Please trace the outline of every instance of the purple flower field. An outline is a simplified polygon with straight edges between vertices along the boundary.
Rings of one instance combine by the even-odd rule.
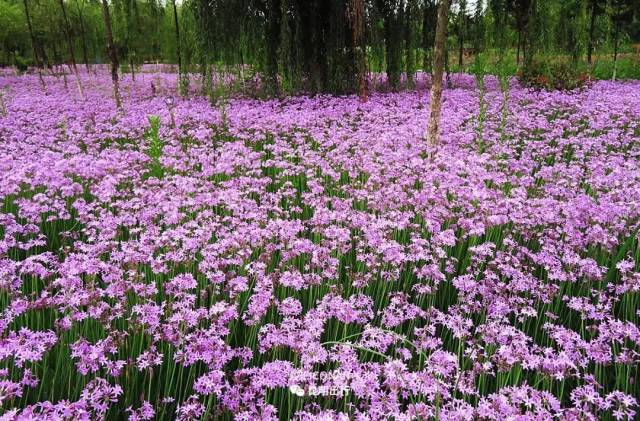
[[[547,420],[635,419],[640,397],[640,82],[597,82],[577,92],[534,92],[511,83],[506,105],[498,81],[487,76],[483,112],[473,75],[452,75],[453,87],[444,91],[440,145],[431,150],[424,139],[430,103],[428,90],[374,95],[364,104],[355,97],[303,97],[264,101],[235,98],[213,105],[194,91],[186,99],[176,94],[175,74],[140,74],[122,79],[123,112],[115,109],[108,74],[83,75],[84,100],[74,84],[48,75],[44,92],[36,75],[0,77],[0,90],[6,108],[0,125],[0,420],[168,419]]]

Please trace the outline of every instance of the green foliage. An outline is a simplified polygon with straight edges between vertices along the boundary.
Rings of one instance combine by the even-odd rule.
[[[616,77],[618,79],[640,79],[640,57],[636,55],[627,54],[623,57],[617,59]],[[614,63],[612,58],[601,60],[597,60],[594,64],[592,71],[592,76],[596,79],[608,80],[612,78],[614,69]]]
[[[510,66],[504,58],[501,58],[496,65],[495,69],[495,73],[498,77],[503,98],[502,97],[501,115],[500,126],[501,140],[505,141],[506,135],[506,129],[509,113],[510,84],[511,76],[513,73]]]
[[[21,60],[19,64],[17,61],[18,57],[25,57],[29,51],[30,45],[28,34],[25,30],[26,24],[24,13],[19,6],[19,4],[0,0],[0,50],[5,52],[0,57],[0,65],[8,65],[15,64],[20,68],[22,63],[28,64],[26,60]],[[12,59],[11,55],[16,62],[12,64]]]
[[[185,96],[187,96],[189,91],[190,82],[190,78],[188,73],[182,73],[180,74],[179,75],[179,79],[178,84],[179,82],[178,90],[180,95]]]
[[[490,68],[488,60],[485,54],[480,54],[476,55],[473,63],[469,69],[471,73],[475,76],[477,83],[479,79],[481,80],[490,72]]]
[[[164,178],[164,168],[160,160],[163,154],[164,142],[160,137],[159,133],[161,122],[161,120],[159,116],[152,115],[148,117],[150,127],[146,132],[146,138],[149,142],[149,147],[147,150],[147,154],[150,158],[150,162],[148,166],[148,176],[160,179]]]
[[[474,62],[471,68],[471,70],[475,77],[478,94],[479,108],[476,125],[476,141],[479,145],[479,150],[484,151],[484,125],[487,115],[487,104],[485,98],[486,91],[484,79],[487,73],[488,67],[486,59],[483,54],[477,54]]]
[[[549,62],[536,61],[524,67],[518,75],[520,80],[524,85],[536,88],[540,88],[550,90],[571,90],[579,88],[585,85],[588,80],[588,74],[579,71],[574,65],[561,62],[547,63]]]
[[[28,68],[28,67],[31,63],[28,60],[21,56],[16,54],[14,58],[14,62],[17,69],[21,72],[25,72]]]

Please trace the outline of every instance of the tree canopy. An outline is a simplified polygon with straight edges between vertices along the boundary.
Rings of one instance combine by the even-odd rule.
[[[271,92],[297,91],[345,93],[355,91],[360,83],[358,75],[366,71],[385,72],[391,89],[399,89],[403,80],[410,87],[416,70],[431,71],[436,19],[436,0],[185,0],[179,3],[155,0],[112,0],[108,2],[115,50],[121,69],[133,72],[143,62],[178,63],[185,74],[196,72],[211,73],[212,66],[238,66],[262,75]],[[469,66],[470,57],[483,51],[494,56],[508,55],[515,66],[522,66],[539,54],[550,54],[575,61],[591,62],[593,54],[617,54],[625,48],[640,41],[640,0],[453,0],[447,33],[448,70],[463,70]],[[21,69],[41,63],[46,67],[71,61],[70,55],[75,51],[75,61],[86,66],[110,61],[100,1],[92,0],[0,0],[0,64],[16,66]]]

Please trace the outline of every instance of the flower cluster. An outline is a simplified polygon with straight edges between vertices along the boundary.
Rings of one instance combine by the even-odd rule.
[[[640,360],[640,82],[597,82],[587,89],[571,92],[535,92],[512,83],[505,121],[499,81],[486,78],[486,118],[478,135],[478,96],[473,76],[454,75],[452,89],[445,89],[440,144],[433,150],[422,139],[428,119],[429,97],[425,90],[374,95],[364,104],[355,97],[315,96],[263,101],[232,97],[219,109],[193,91],[189,97],[176,96],[175,75],[141,73],[122,81],[123,110],[113,107],[108,73],[83,74],[84,99],[61,79],[46,75],[43,89],[36,75],[0,76],[7,112],[0,125],[0,420],[128,418],[134,420],[234,417],[238,419],[501,419],[632,419],[636,416]],[[158,116],[163,147],[155,162],[163,171],[151,171],[149,115]],[[347,393],[309,393],[336,389]]]

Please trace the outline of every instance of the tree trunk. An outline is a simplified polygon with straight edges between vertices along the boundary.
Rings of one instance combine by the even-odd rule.
[[[521,31],[518,31],[517,45],[516,64],[518,67],[520,63],[520,55],[521,37]]]
[[[52,72],[56,74],[58,73],[58,70],[56,70],[56,66],[59,66],[62,60],[61,61],[60,55],[57,48],[57,45],[54,41],[51,45],[53,56],[52,64],[51,69],[52,67]]]
[[[60,7],[62,12],[64,27],[64,32],[68,47],[69,56],[71,61],[72,68],[75,75],[77,87],[81,98],[84,98],[84,95],[80,78],[76,62],[74,49],[73,42],[71,34],[71,30],[67,16],[66,9],[64,4],[64,0],[59,0]]]
[[[459,48],[458,63],[459,71],[462,72],[463,64],[463,58],[464,50],[463,52],[464,46],[464,45],[462,37],[460,37],[459,40]]]
[[[268,80],[268,87],[272,95],[276,96],[280,96],[280,85],[278,81],[278,52],[280,48],[281,38],[282,8],[280,0],[269,0],[266,8],[267,21],[265,26],[266,50],[266,72]]]
[[[616,82],[617,74],[617,60],[618,56],[619,38],[619,31],[617,27],[614,36],[614,48],[613,67],[613,71],[612,80]]]
[[[35,61],[38,68],[38,73],[39,79],[43,89],[45,89],[45,84],[43,76],[43,63],[40,59],[38,42],[34,34],[27,0],[23,0],[28,28],[31,40]]]
[[[423,61],[423,66],[424,72],[432,73],[432,53],[431,49],[427,49],[424,54]]]
[[[447,45],[447,41],[445,38],[445,43],[444,64],[444,72],[446,76],[447,89],[451,89],[452,88],[452,84],[450,67],[449,50]]]
[[[537,0],[531,0],[527,12],[527,17],[524,35],[522,42],[522,46],[523,64],[526,66],[531,66],[534,56],[535,48],[534,50],[534,45],[536,38],[534,31],[537,24],[536,20]]]
[[[38,45],[40,52],[41,60],[42,58],[43,67],[48,69],[51,74],[55,73],[54,72],[53,69],[53,65],[51,61],[49,60],[49,56],[47,55],[46,50],[43,45],[39,44]]]
[[[129,54],[128,56],[130,71],[132,75],[132,80],[135,81],[135,65],[132,54]]]
[[[1,90],[0,93],[0,116],[4,116],[3,117],[7,115],[7,108],[4,102],[3,94]]]
[[[458,36],[459,50],[458,61],[459,71],[462,72],[463,63],[464,45],[464,23],[466,12],[466,2],[460,2],[460,7],[458,23]]]
[[[117,108],[122,108],[122,105],[119,91],[118,70],[118,58],[116,48],[114,44],[109,9],[107,0],[102,0],[103,17],[105,25],[105,34],[111,62],[111,72],[113,87],[114,98]]]
[[[405,21],[405,47],[406,53],[405,58],[406,62],[407,86],[410,90],[415,88],[414,74],[415,72],[415,59],[413,45],[413,18],[414,12],[412,8],[412,3],[408,2],[406,6]]]
[[[242,87],[242,93],[246,95],[246,85],[245,72],[244,74],[245,68],[244,57],[242,48],[239,49],[240,67],[240,75]]]
[[[183,74],[182,73],[181,51],[180,50],[180,33],[178,17],[177,8],[175,0],[172,0],[175,27],[176,47],[178,70],[179,75]]]
[[[351,14],[352,36],[353,47],[355,52],[357,76],[358,78],[358,94],[362,102],[367,102],[366,63],[366,45],[364,42],[364,33],[365,13],[364,0],[351,0]]]
[[[589,32],[588,47],[587,54],[587,60],[589,65],[592,65],[592,55],[594,47],[594,33],[595,25],[596,7],[595,2],[592,2],[590,21]]]
[[[431,91],[430,110],[430,115],[427,134],[427,141],[430,146],[434,146],[438,144],[439,138],[439,126],[441,110],[442,88],[446,42],[446,36],[448,20],[449,6],[449,0],[440,0],[438,10],[434,51],[433,79]]]
[[[475,22],[473,26],[472,24],[473,29],[474,39],[473,44],[473,48],[474,56],[479,54],[482,50],[484,46],[484,35],[483,0],[476,0],[476,7],[474,17]]]
[[[81,36],[81,43],[84,63],[88,73],[90,73],[90,65],[88,56],[88,52],[86,40],[86,32],[82,10],[80,7],[78,0],[75,0],[76,8],[77,8],[80,26]]]
[[[385,45],[386,71],[388,84],[394,92],[398,90],[400,82],[401,64],[402,59],[401,28],[401,17],[399,12],[390,8],[386,8],[383,14]]]

